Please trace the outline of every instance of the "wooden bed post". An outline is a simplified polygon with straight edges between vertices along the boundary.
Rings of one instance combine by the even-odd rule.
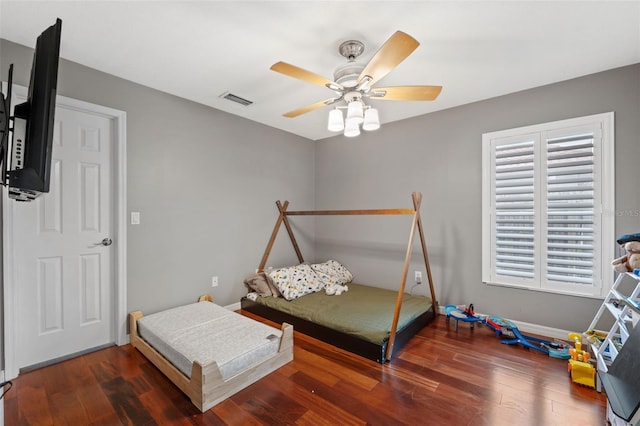
[[[294,235],[287,216],[286,209],[282,210],[278,201],[277,203],[278,209],[283,216],[283,220],[286,229],[298,258],[299,263],[303,263],[304,261],[303,257],[300,250]]]
[[[279,199],[276,203],[280,212],[279,216],[277,220],[269,240],[261,261],[258,268],[259,272],[263,270],[265,266],[271,251],[279,230],[281,224],[284,218],[284,212],[288,206],[288,201],[285,201],[284,206],[280,205]]]
[[[429,260],[428,259],[428,253],[425,240],[423,228],[420,213],[420,208],[422,197],[422,193],[413,193],[412,196],[414,207],[416,211],[417,217],[417,223],[422,249],[430,291],[431,298],[433,303],[434,315],[437,315],[438,311],[438,302],[436,298],[432,277]]]
[[[418,204],[416,208],[416,194],[412,192],[412,197],[414,201],[414,209],[413,216],[409,238],[402,273],[399,285],[395,308],[390,333],[389,339],[384,357],[388,360],[391,359],[395,338],[401,307],[411,256],[413,242],[417,221],[420,201],[418,199]]]
[[[412,198],[414,209],[413,217],[409,239],[402,273],[396,303],[389,339],[385,354],[387,360],[391,359],[393,352],[393,348],[401,307],[407,277],[416,225],[419,233],[425,266],[429,284],[433,307],[434,315],[436,315],[438,310],[429,262],[428,255],[422,225],[420,214],[420,207],[422,199],[422,194],[413,192]]]
[[[265,267],[279,230],[282,223],[284,223],[292,243],[300,264],[304,262],[304,260],[294,236],[293,231],[289,223],[286,213],[289,204],[288,200],[284,202],[284,206],[279,200],[275,202],[279,211],[279,215],[273,230],[262,259],[257,270],[263,271]]]

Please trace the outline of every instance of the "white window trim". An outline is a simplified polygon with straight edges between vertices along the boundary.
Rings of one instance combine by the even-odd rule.
[[[483,170],[482,183],[482,279],[485,284],[513,287],[552,293],[595,298],[604,298],[612,285],[614,275],[609,262],[615,257],[615,157],[614,112],[594,115],[487,133],[482,136],[482,166]],[[599,205],[595,205],[595,211],[601,215],[602,242],[599,249],[601,254],[596,268],[599,272],[598,282],[602,284],[589,286],[565,284],[561,285],[542,285],[542,281],[538,276],[533,285],[515,280],[506,281],[497,279],[491,270],[493,208],[492,185],[492,165],[491,144],[492,140],[534,133],[539,134],[556,131],[566,128],[599,124],[602,131],[601,151],[597,157],[601,163],[598,172],[602,173],[601,182],[603,186]]]

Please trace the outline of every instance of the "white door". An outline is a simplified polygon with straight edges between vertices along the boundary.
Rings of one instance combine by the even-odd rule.
[[[14,296],[16,303],[15,316],[15,352],[17,368],[31,366],[92,348],[115,342],[114,317],[114,279],[115,273],[111,242],[114,236],[111,164],[113,149],[112,123],[110,118],[73,109],[58,106],[56,110],[50,192],[31,202],[5,201],[12,210]]]

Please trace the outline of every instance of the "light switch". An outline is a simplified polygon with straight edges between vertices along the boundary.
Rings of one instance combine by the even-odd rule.
[[[131,214],[131,223],[132,225],[136,225],[140,224],[140,212],[136,212],[132,211]]]

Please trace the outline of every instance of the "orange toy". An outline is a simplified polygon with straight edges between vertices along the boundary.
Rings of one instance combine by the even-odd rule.
[[[571,378],[573,382],[593,388],[595,388],[595,368],[588,361],[590,356],[589,352],[582,350],[582,336],[577,333],[569,333],[569,340],[574,340],[575,347],[568,350],[571,357],[568,364],[568,370],[571,374]]]
[[[577,333],[569,333],[569,340],[575,341],[574,342],[575,347],[568,350],[571,356],[571,359],[582,362],[588,362],[590,355],[588,351],[582,350],[582,336]]]

